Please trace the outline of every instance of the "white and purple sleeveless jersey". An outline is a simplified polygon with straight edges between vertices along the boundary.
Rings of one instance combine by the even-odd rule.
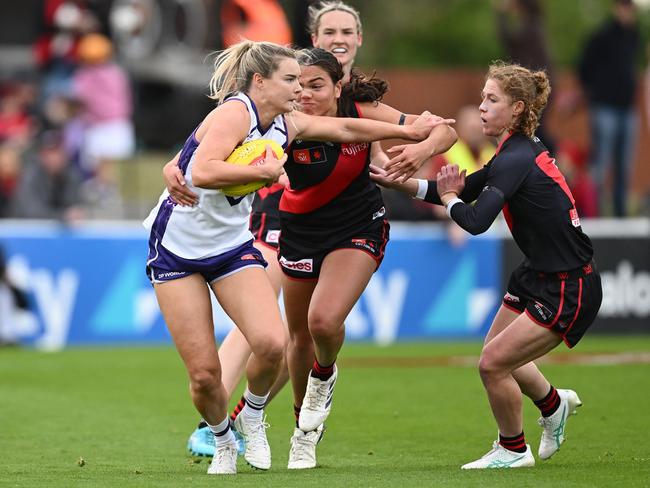
[[[193,207],[184,207],[174,203],[166,189],[162,194],[157,205],[150,213],[143,223],[160,245],[175,255],[188,259],[201,259],[218,255],[232,249],[254,238],[249,230],[249,219],[254,193],[241,197],[230,197],[215,189],[204,189],[194,186],[192,182],[192,169],[195,151],[199,144],[194,130],[183,146],[179,159],[178,164],[185,177],[188,188],[199,195],[199,203]],[[261,127],[255,103],[244,93],[240,92],[225,99],[224,103],[241,102],[246,106],[251,118],[249,132],[242,144],[253,140],[264,139],[273,140],[286,149],[288,140],[286,123],[283,115],[278,115],[267,128]]]

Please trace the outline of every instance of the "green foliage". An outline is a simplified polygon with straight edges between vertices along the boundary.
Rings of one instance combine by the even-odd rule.
[[[566,444],[553,459],[526,470],[462,472],[459,466],[484,454],[490,447],[496,431],[475,366],[480,348],[479,342],[402,344],[383,348],[367,345],[346,344],[340,362],[340,377],[327,432],[318,452],[320,468],[303,472],[287,472],[288,443],[293,427],[291,393],[286,387],[268,408],[269,439],[273,453],[273,465],[270,472],[253,471],[240,459],[238,476],[215,479],[206,475],[207,461],[188,457],[184,445],[198,418],[189,399],[186,374],[176,353],[171,347],[70,349],[61,353],[41,353],[30,350],[0,350],[0,425],[2,429],[0,486],[25,487],[139,487],[143,486],[332,487],[456,486],[463,487],[541,486],[590,487],[596,486],[641,487],[650,479],[650,457],[647,377],[650,371],[648,364],[545,365],[541,368],[557,386],[576,388],[584,403],[577,417],[570,417]],[[567,356],[583,353],[650,351],[650,337],[632,338],[587,338]],[[540,430],[535,421],[539,414],[527,400],[524,407],[526,436],[536,453]],[[467,366],[442,366],[442,359],[451,356],[468,358]],[[562,345],[557,352],[563,356],[568,352]]]
[[[373,67],[401,67],[428,68],[434,66],[460,66],[485,67],[490,61],[504,57],[504,52],[496,33],[494,4],[503,0],[349,0],[348,3],[360,11],[364,27],[364,43],[357,60],[359,65]],[[574,65],[581,50],[586,37],[609,13],[611,0],[540,0],[544,10],[548,43],[552,58],[558,67],[570,67]],[[650,14],[643,10],[639,17],[641,25],[647,30],[650,26]],[[292,0],[285,0],[284,4],[293,4]]]

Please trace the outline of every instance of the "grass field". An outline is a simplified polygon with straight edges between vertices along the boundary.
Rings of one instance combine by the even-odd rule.
[[[544,364],[542,369],[556,386],[575,388],[584,403],[577,416],[569,418],[567,442],[554,458],[531,469],[463,472],[459,466],[484,454],[497,434],[474,363],[481,348],[477,342],[402,344],[385,348],[366,345],[346,345],[339,362],[340,376],[326,435],[319,447],[319,469],[297,472],[285,470],[293,421],[289,388],[268,407],[268,436],[273,452],[273,466],[270,472],[255,472],[240,460],[236,477],[206,476],[207,460],[192,459],[185,451],[186,439],[198,420],[187,394],[187,380],[181,363],[172,347],[72,349],[59,353],[41,353],[24,349],[0,349],[0,486],[36,487],[107,486],[131,487],[150,486],[331,487],[492,486],[535,487],[650,486],[650,365],[642,359],[650,350],[650,336],[633,338],[587,337],[569,356],[563,345],[555,357],[561,363],[566,357],[593,357],[595,364]],[[527,439],[536,454],[540,434],[536,410],[526,401],[525,410]],[[640,352],[627,364],[613,364],[603,353]]]

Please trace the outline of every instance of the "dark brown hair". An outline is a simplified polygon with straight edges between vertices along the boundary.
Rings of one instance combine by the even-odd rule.
[[[343,86],[341,96],[338,100],[337,116],[351,116],[354,112],[354,105],[356,102],[365,103],[379,102],[389,87],[387,82],[373,75],[367,76],[355,69],[351,74],[350,81]],[[339,81],[343,79],[344,74],[340,63],[333,54],[325,50],[318,48],[310,48],[299,51],[297,57],[298,63],[302,66],[317,66],[323,69],[330,77],[335,84]]]

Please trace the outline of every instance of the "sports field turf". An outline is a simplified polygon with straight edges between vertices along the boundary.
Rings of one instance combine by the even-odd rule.
[[[185,443],[198,418],[187,395],[187,380],[181,363],[172,347],[71,349],[58,353],[40,353],[26,349],[0,349],[0,486],[47,487],[155,486],[160,487],[194,486],[289,487],[409,487],[413,486],[506,487],[605,487],[650,486],[650,336],[629,338],[588,337],[569,355],[563,345],[555,359],[594,357],[585,364],[544,364],[542,369],[556,386],[576,389],[585,405],[568,422],[567,441],[557,456],[530,469],[464,472],[459,466],[484,454],[497,434],[474,363],[480,350],[479,342],[402,344],[385,348],[366,345],[347,344],[340,359],[340,375],[327,432],[318,452],[319,469],[290,473],[286,467],[293,417],[288,387],[268,408],[269,439],[273,453],[273,466],[270,472],[253,471],[240,457],[237,477],[206,476],[207,460],[196,461],[185,452]],[[540,435],[535,408],[525,401],[526,435],[536,454]],[[616,364],[617,357],[603,354],[627,352],[639,354],[620,357],[630,363]]]

